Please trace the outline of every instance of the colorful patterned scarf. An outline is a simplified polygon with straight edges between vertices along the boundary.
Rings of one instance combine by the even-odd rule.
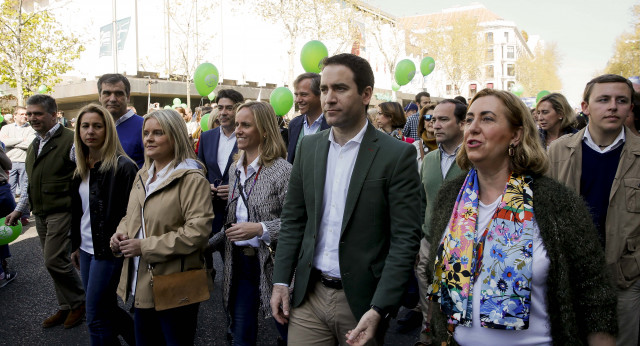
[[[437,251],[434,273],[434,282],[429,288],[428,298],[441,304],[441,311],[447,315],[450,324],[459,324],[470,327],[472,323],[473,286],[482,270],[487,271],[481,283],[480,314],[481,325],[486,328],[519,330],[528,328],[531,298],[533,238],[533,214],[532,193],[530,186],[532,179],[528,176],[512,174],[507,184],[500,202],[486,230],[477,230],[478,210],[478,182],[476,169],[472,169],[468,174],[456,200],[451,218]],[[476,237],[476,232],[483,232],[480,237]],[[484,253],[485,248],[490,250]]]

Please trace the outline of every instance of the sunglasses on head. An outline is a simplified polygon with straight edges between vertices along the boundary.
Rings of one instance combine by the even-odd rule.
[[[425,120],[430,121],[432,120],[432,116],[434,115],[430,114],[426,114],[424,115],[423,116],[423,117]]]

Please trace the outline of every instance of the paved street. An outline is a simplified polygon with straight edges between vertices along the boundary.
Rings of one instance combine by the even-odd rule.
[[[56,311],[57,306],[52,281],[44,267],[40,244],[35,229],[35,223],[31,217],[31,222],[25,229],[21,237],[10,245],[12,256],[9,260],[9,266],[18,271],[17,279],[0,290],[0,320],[2,324],[0,331],[0,345],[89,345],[88,331],[85,324],[68,330],[58,327],[44,329],[40,326],[44,319]],[[221,275],[216,275],[215,290],[210,300],[200,305],[198,328],[196,338],[196,345],[227,345],[225,330],[226,322],[222,308],[221,289]],[[413,345],[418,332],[417,328],[408,334],[395,333],[395,321],[393,321],[386,338],[386,345]],[[260,322],[259,345],[275,345],[277,334],[273,320],[267,319]],[[221,273],[221,262],[218,255],[215,263],[217,271]]]

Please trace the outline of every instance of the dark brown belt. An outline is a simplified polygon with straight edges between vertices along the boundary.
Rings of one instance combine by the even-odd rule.
[[[320,281],[322,285],[328,288],[339,290],[343,290],[343,287],[341,279],[328,276],[324,274],[320,271],[318,269],[312,268],[311,274],[312,278],[313,278]]]

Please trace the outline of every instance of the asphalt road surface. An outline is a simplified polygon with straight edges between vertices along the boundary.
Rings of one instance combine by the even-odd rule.
[[[12,256],[8,261],[10,268],[18,272],[15,280],[0,290],[0,345],[90,345],[86,324],[67,330],[61,326],[45,329],[41,327],[42,321],[55,312],[57,307],[52,280],[45,269],[41,249],[35,228],[33,216],[29,225],[23,230],[23,234],[10,245]],[[214,262],[218,274],[215,279],[215,290],[209,300],[200,305],[195,345],[228,345],[226,337],[226,317],[223,311],[221,293],[221,283],[222,263],[218,254]],[[386,345],[413,345],[418,335],[418,327],[404,334],[396,332],[396,323],[393,319],[385,340]],[[277,334],[272,317],[259,322],[258,345],[276,345]]]

